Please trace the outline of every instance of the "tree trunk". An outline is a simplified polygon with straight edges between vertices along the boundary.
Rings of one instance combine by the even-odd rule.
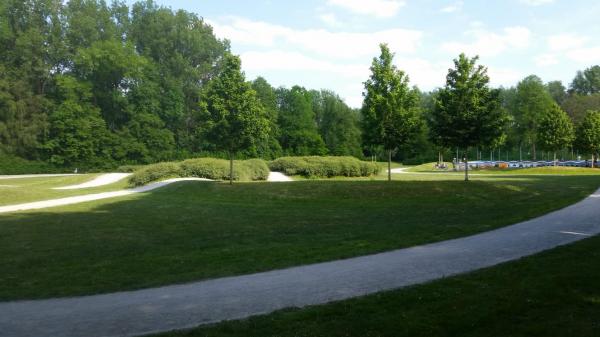
[[[533,160],[536,161],[537,159],[536,152],[536,148],[535,143],[532,144],[533,154]]]
[[[388,150],[388,181],[391,181],[391,164],[392,150]]]
[[[594,168],[595,167],[594,163],[595,159],[597,156],[598,155],[592,154],[592,159],[591,168]]]
[[[465,181],[468,182],[469,180],[469,174],[468,176],[469,168],[468,163],[467,152],[465,152],[464,162],[465,164]]]
[[[557,159],[556,155],[556,151],[554,151],[554,166],[556,167],[557,166],[557,162],[556,157]]]
[[[234,158],[233,152],[230,151],[229,153],[230,159],[230,171],[229,178],[230,185],[234,184],[233,183],[233,156]]]

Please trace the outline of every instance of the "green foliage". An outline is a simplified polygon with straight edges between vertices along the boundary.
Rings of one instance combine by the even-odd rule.
[[[551,81],[546,84],[546,89],[557,104],[562,105],[565,100],[567,99],[568,95],[566,89],[562,83],[561,81]]]
[[[570,90],[574,93],[582,95],[586,95],[600,93],[600,66],[596,65],[582,71],[578,71],[570,86]]]
[[[245,150],[265,139],[269,132],[269,123],[264,108],[260,103],[255,92],[245,80],[244,75],[241,71],[241,62],[239,58],[227,53],[222,63],[222,71],[216,78],[211,81],[204,93],[201,105],[206,124],[205,128],[209,141],[219,150],[224,150],[232,154],[239,151]]]
[[[299,175],[307,177],[335,177],[339,176],[352,177],[371,176],[379,173],[380,168],[376,163],[361,161],[353,157],[342,157],[328,156],[324,157],[316,156],[307,156],[303,157],[284,157],[276,159],[269,164],[270,170],[281,172],[287,175]]]
[[[78,82],[75,78],[68,76],[56,77],[58,98],[60,103],[50,115],[49,140],[42,146],[49,158],[51,163],[59,166],[80,165],[89,165],[102,168],[102,161],[107,159],[108,154],[103,151],[104,142],[108,136],[105,123],[101,117],[99,110],[91,104],[91,88],[84,82]]]
[[[481,65],[476,65],[478,57],[470,59],[462,53],[458,59],[454,60],[455,68],[449,70],[445,87],[440,90],[435,98],[435,108],[429,121],[431,131],[442,146],[449,147],[458,147],[465,149],[475,146],[495,146],[504,136],[506,123],[508,122],[508,117],[500,105],[498,90],[491,90],[488,85],[489,81],[486,68]]]
[[[519,139],[518,144],[528,142],[533,145],[537,143],[538,130],[541,120],[548,110],[552,108],[554,104],[552,97],[539,77],[532,75],[522,80],[517,86],[516,91],[516,96],[514,100],[513,113],[515,117],[515,122],[514,129]]]
[[[28,160],[17,156],[6,154],[0,152],[0,175],[27,174],[52,173],[58,173],[64,171],[56,167],[45,161],[35,160]]]
[[[562,107],[576,124],[582,121],[588,111],[593,110],[600,110],[600,92],[595,94],[585,95],[575,94],[569,95],[569,97],[563,102]]]
[[[277,95],[279,110],[279,117],[278,122],[280,130],[279,142],[283,148],[285,153],[289,155],[322,155],[327,153],[327,149],[323,140],[317,129],[317,125],[315,119],[315,114],[312,108],[312,98],[309,92],[305,89],[299,86],[295,86],[290,89],[280,88],[276,91]]]
[[[256,93],[258,99],[265,110],[266,116],[269,122],[269,131],[266,138],[256,145],[256,150],[258,155],[263,158],[275,158],[281,155],[282,149],[278,139],[280,133],[278,123],[278,115],[277,96],[273,87],[262,77],[257,77],[252,83],[252,87]]]
[[[583,120],[579,126],[577,132],[577,138],[576,142],[579,148],[584,151],[597,155],[600,153],[600,111],[588,111]]]
[[[343,100],[333,92],[328,90],[322,90],[320,91],[311,91],[311,96],[318,130],[327,148],[329,154],[339,156],[349,156],[362,157],[361,142],[361,134],[359,122],[359,113],[347,106]]]
[[[133,173],[129,178],[129,184],[132,186],[141,186],[152,182],[170,178],[185,177],[190,177],[203,178],[215,180],[227,180],[230,176],[228,160],[211,158],[198,158],[194,159],[190,159],[180,162],[164,162],[145,166],[140,168],[135,166]],[[253,181],[266,180],[268,177],[269,169],[265,161],[258,159],[250,159],[252,160],[235,161],[233,176],[234,180],[245,181]],[[129,167],[122,168],[126,170],[132,169]]]
[[[182,176],[181,166],[179,163],[169,162],[158,163],[149,165],[143,168],[136,170],[128,179],[129,184],[132,186],[141,186],[155,181],[178,177]]]
[[[417,131],[419,123],[417,116],[419,108],[419,96],[417,91],[409,88],[409,80],[407,75],[392,64],[393,56],[386,44],[380,45],[381,55],[372,61],[370,78],[365,83],[365,89],[362,113],[363,141],[368,146],[376,146],[381,145],[386,150],[391,151],[406,143]]]
[[[555,103],[554,103],[552,107],[543,115],[540,121],[538,133],[538,140],[542,149],[555,152],[571,145],[574,139],[573,124],[566,113]]]

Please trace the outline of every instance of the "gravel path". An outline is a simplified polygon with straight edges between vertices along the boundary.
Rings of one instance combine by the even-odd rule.
[[[54,189],[59,190],[63,190],[80,189],[103,186],[114,183],[119,181],[131,175],[131,173],[106,173],[108,174],[103,174],[99,176],[94,179],[84,183],[76,185],[72,185],[54,188]]]
[[[71,197],[42,201],[21,204],[4,206],[0,206],[0,214],[19,211],[34,210],[62,206],[97,200],[126,196],[137,193],[150,191],[172,183],[183,181],[210,181],[209,179],[197,178],[177,178],[149,184],[148,185],[136,188],[110,192],[97,193]]]
[[[600,233],[600,191],[576,204],[532,220],[473,236],[372,255],[261,273],[135,291],[71,298],[0,303],[0,336],[22,337],[53,336],[71,337],[134,336],[176,329],[181,329],[224,320],[238,319],[286,308],[320,304],[412,285],[491,266],[583,239]]]
[[[268,177],[267,181],[272,182],[286,182],[293,181],[293,179],[287,176],[282,173],[278,172],[270,172]]]

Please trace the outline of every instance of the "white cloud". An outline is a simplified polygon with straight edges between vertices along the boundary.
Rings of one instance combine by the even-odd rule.
[[[488,75],[490,78],[490,85],[494,87],[501,86],[510,86],[517,82],[525,76],[520,72],[510,68],[494,67],[490,66],[488,69]]]
[[[436,87],[444,86],[448,69],[452,67],[452,63],[451,61],[436,63],[420,58],[395,57],[394,62],[398,69],[403,70],[409,77],[411,86],[416,85],[420,88],[426,90],[430,90]]]
[[[547,38],[547,43],[550,50],[555,51],[567,50],[582,47],[589,39],[587,37],[569,33],[562,33],[564,34],[559,34],[551,36]]]
[[[396,28],[368,33],[333,32],[323,29],[296,30],[286,27],[258,21],[253,21],[237,17],[224,18],[225,23],[210,21],[217,36],[229,38],[234,44],[250,46],[271,47],[277,46],[279,48],[286,47],[299,48],[310,52],[340,59],[348,59],[366,56],[375,56],[379,52],[378,47],[379,43],[387,42],[392,50],[399,53],[412,53],[416,52],[423,35],[420,31]]]
[[[583,48],[573,50],[567,53],[567,57],[575,61],[582,63],[600,63],[600,45],[595,47]]]
[[[442,8],[441,11],[441,12],[448,13],[453,13],[461,10],[463,6],[463,1],[457,1],[457,2],[450,4],[449,5]]]
[[[328,25],[334,27],[338,27],[342,25],[342,22],[338,20],[338,19],[335,14],[331,13],[327,13],[325,14],[321,14],[319,17],[319,19]]]
[[[399,9],[406,5],[405,1],[397,0],[368,0],[370,1],[362,0],[328,0],[328,4],[332,6],[337,6],[358,14],[367,15],[384,18],[393,17],[398,13]]]
[[[519,0],[520,3],[530,6],[538,6],[552,3],[555,1],[553,0]]]
[[[543,67],[548,66],[554,65],[559,63],[557,56],[554,54],[545,53],[547,54],[542,54],[535,57],[534,60],[537,66]]]
[[[475,40],[469,43],[455,42],[449,42],[443,43],[441,47],[444,51],[455,54],[463,52],[469,55],[492,56],[498,55],[510,48],[525,48],[529,46],[531,38],[531,33],[528,28],[516,26],[503,29],[502,33],[496,33],[481,29],[470,30],[464,33]]]
[[[255,51],[246,52],[241,54],[242,64],[244,69],[254,72],[277,70],[278,71],[296,71],[303,72],[308,71],[325,72],[348,78],[361,79],[364,81],[368,76],[370,66],[362,64],[342,64],[308,56],[301,53],[277,50],[261,52]]]

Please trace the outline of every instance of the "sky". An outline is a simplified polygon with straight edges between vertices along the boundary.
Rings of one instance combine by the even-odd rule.
[[[202,1],[156,0],[158,4],[175,9],[183,9],[197,14],[212,26],[217,37],[230,40],[232,52],[241,57],[243,69],[249,81],[261,75],[275,87],[300,85],[310,89],[329,89],[335,91],[352,107],[361,107],[363,84],[368,78],[371,60],[379,54],[379,43],[387,43],[395,56],[395,65],[408,74],[411,84],[428,91],[444,85],[447,72],[455,58],[462,52],[470,56],[479,55],[481,64],[487,66],[492,86],[512,86],[528,75],[535,74],[545,81],[560,80],[567,86],[578,71],[600,62],[600,1],[596,0],[463,0],[305,0],[301,1],[283,0],[206,0]]]

